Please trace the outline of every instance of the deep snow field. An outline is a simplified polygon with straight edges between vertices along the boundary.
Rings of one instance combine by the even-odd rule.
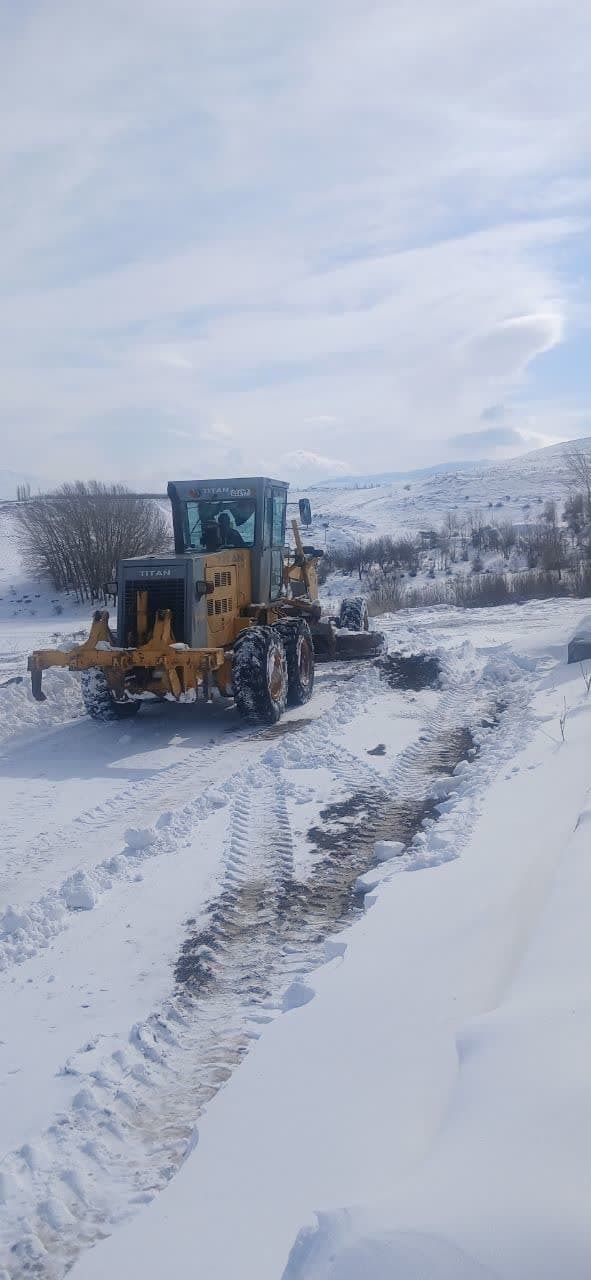
[[[67,672],[46,673],[46,704],[33,703],[23,672],[28,648],[87,629],[87,614],[23,579],[10,523],[0,521],[3,554],[0,611],[0,1280],[71,1275],[76,1280],[173,1275],[211,1280],[498,1280],[587,1280],[591,1272],[591,1097],[591,943],[588,929],[591,703],[581,669],[566,666],[566,642],[590,609],[589,602],[552,601],[486,610],[424,609],[384,618],[391,655],[383,664],[319,665],[314,699],[271,729],[244,726],[230,704],[147,707],[132,723],[96,725],[83,716],[76,678]],[[331,497],[344,525],[362,490]],[[433,656],[431,669],[396,661],[399,653]],[[368,536],[382,526],[372,511]]]

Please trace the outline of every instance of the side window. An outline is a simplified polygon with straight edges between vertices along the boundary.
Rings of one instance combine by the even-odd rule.
[[[277,547],[283,547],[285,540],[286,495],[284,490],[274,489],[272,493],[272,546]]]

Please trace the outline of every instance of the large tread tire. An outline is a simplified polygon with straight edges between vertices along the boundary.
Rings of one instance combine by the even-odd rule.
[[[240,715],[249,721],[273,724],[279,720],[286,706],[288,691],[288,675],[287,658],[282,637],[271,626],[253,626],[242,632],[235,642],[232,675],[234,699]]]
[[[95,721],[110,722],[133,717],[139,712],[141,704],[131,700],[117,701],[109,688],[104,674],[100,668],[91,668],[81,672],[81,689],[84,705],[87,712]]]
[[[304,618],[282,620],[272,628],[281,635],[286,652],[288,675],[288,704],[293,705],[303,705],[309,701],[313,692],[315,667],[313,638],[307,622]]]
[[[339,627],[345,630],[353,632],[367,632],[369,629],[369,619],[366,601],[363,597],[352,597],[343,599],[341,603],[339,617]]]

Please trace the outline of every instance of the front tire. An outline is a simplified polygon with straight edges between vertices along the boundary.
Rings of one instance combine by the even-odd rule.
[[[273,724],[279,720],[286,706],[288,693],[288,676],[287,657],[282,637],[274,628],[266,626],[253,626],[241,632],[234,645],[233,668],[232,675],[234,699],[240,715],[251,721]]]
[[[288,704],[293,705],[303,705],[309,701],[312,695],[314,684],[314,649],[312,637],[307,621],[303,618],[282,620],[272,628],[281,635],[286,652],[288,675]]]
[[[141,703],[129,700],[117,701],[108,685],[103,671],[99,668],[91,668],[81,672],[81,692],[86,711],[95,721],[110,722],[131,718],[139,712]]]
[[[339,618],[339,627],[345,630],[355,632],[369,631],[369,619],[366,601],[363,597],[352,597],[344,599],[341,603]]]

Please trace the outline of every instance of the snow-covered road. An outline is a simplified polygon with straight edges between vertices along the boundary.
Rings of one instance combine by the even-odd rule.
[[[1,1265],[9,1277],[60,1277],[90,1244],[113,1235],[77,1263],[75,1275],[130,1275],[130,1248],[146,1274],[161,1275],[166,1249],[179,1274],[279,1280],[298,1230],[316,1210],[375,1200],[428,1153],[444,1116],[457,1071],[452,1026],[493,1006],[532,930],[552,862],[551,847],[528,880],[519,842],[532,828],[524,822],[512,859],[501,859],[501,888],[495,897],[493,854],[481,880],[464,890],[462,868],[472,866],[472,839],[499,778],[510,787],[521,753],[541,734],[555,752],[565,641],[586,609],[573,601],[467,613],[442,609],[403,615],[388,623],[390,646],[436,653],[441,669],[440,688],[398,690],[376,666],[319,667],[315,700],[270,730],[245,729],[231,706],[148,708],[130,725],[95,725],[81,717],[75,678],[61,672],[47,678],[48,703],[38,713],[24,685],[0,689],[0,802],[3,818],[0,905]],[[401,837],[409,852],[391,862],[375,862],[374,840]],[[501,922],[505,894],[527,893],[528,907],[509,929]],[[453,867],[446,879],[400,875],[409,869]],[[572,701],[585,694],[580,676],[570,671],[565,689]],[[582,783],[577,773],[563,821],[572,820]],[[378,966],[364,992],[364,945]],[[301,1247],[289,1276],[330,1275],[305,1269]],[[391,1028],[412,1018],[416,1032],[398,1041]],[[299,1082],[286,1069],[285,1054],[298,1059]],[[174,1220],[175,1255],[165,1237],[170,1214]],[[191,1221],[180,1227],[190,1196]],[[380,1114],[390,1097],[393,1115]]]

